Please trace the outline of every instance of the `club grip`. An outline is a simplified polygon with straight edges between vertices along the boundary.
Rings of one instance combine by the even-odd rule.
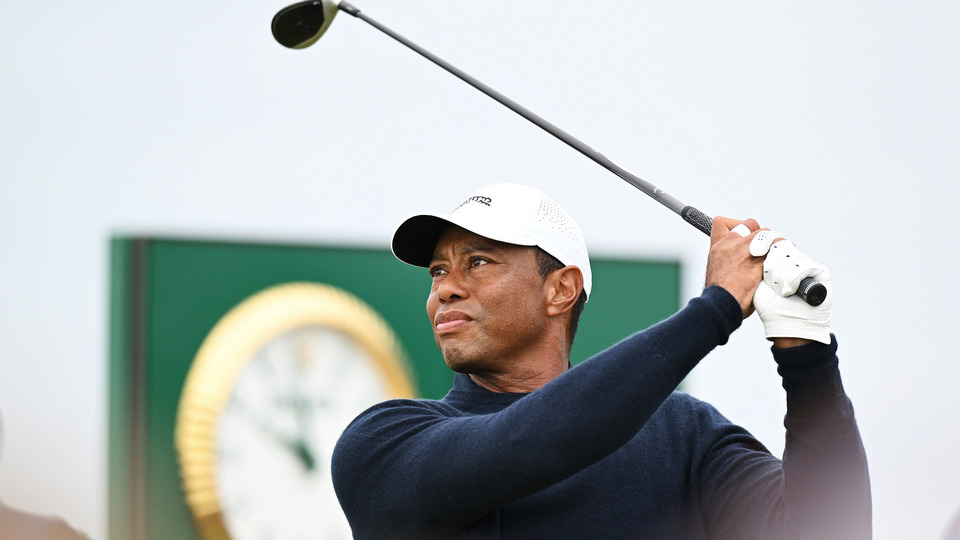
[[[711,235],[712,223],[712,218],[696,208],[691,206],[686,206],[681,210],[680,214],[683,219],[707,235]]]
[[[823,303],[827,295],[827,291],[825,286],[810,276],[802,280],[795,294],[804,300],[808,304],[815,307]]]

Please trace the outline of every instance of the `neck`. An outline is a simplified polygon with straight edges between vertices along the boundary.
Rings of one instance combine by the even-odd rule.
[[[562,362],[552,363],[548,366],[539,369],[521,370],[515,370],[505,373],[468,373],[471,380],[479,386],[489,391],[499,393],[530,393],[548,383],[566,371],[569,366],[569,360],[565,357]]]

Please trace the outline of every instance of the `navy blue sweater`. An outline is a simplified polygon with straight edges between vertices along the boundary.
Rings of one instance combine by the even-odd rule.
[[[871,534],[871,500],[866,460],[852,408],[840,381],[835,339],[830,346],[817,343],[773,352],[787,394],[786,441],[783,462],[770,454],[756,439],[705,403],[674,390],[684,377],[710,350],[724,343],[741,322],[741,311],[734,298],[721,288],[711,286],[670,319],[626,339],[529,394],[494,393],[476,386],[466,375],[458,374],[452,389],[442,400],[391,400],[368,409],[345,430],[334,451],[332,473],[338,497],[357,539],[448,538],[506,539],[557,538],[755,538],[868,539]]]

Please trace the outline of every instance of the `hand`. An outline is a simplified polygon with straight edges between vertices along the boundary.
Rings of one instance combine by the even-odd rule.
[[[753,303],[763,323],[767,339],[771,339],[777,347],[797,345],[803,343],[782,338],[798,338],[816,341],[826,344],[830,344],[830,312],[833,301],[833,293],[828,269],[802,253],[790,241],[779,241],[771,246],[764,260],[764,278],[754,295]],[[815,307],[808,304],[794,294],[799,283],[806,277],[812,277],[827,287],[827,297],[823,303]]]
[[[745,221],[722,217],[716,217],[713,221],[711,236],[711,246],[707,264],[705,286],[718,285],[725,289],[737,299],[745,318],[752,314],[754,294],[762,278],[763,259],[751,255],[749,248],[752,239],[761,228],[753,218]],[[741,224],[751,232],[745,237],[733,229]]]

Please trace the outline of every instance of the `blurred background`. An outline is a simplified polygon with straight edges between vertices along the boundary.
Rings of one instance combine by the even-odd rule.
[[[285,50],[272,39],[268,23],[284,2],[125,3],[96,0],[84,3],[10,1],[0,7],[0,410],[0,499],[12,506],[61,516],[96,539],[107,531],[107,386],[109,238],[119,233],[386,248],[394,226],[414,211],[452,208],[476,187],[495,181],[521,181],[541,187],[576,217],[595,255],[680,261],[683,269],[682,301],[699,294],[708,239],[646,196],[519,117],[357,19],[341,13],[319,44],[302,51]],[[363,0],[357,7],[575,135],[628,169],[709,214],[752,218],[779,230],[832,270],[836,292],[833,325],[840,344],[841,370],[857,411],[872,473],[876,538],[936,538],[960,505],[958,365],[952,335],[957,321],[952,279],[960,257],[949,247],[957,228],[949,213],[960,196],[960,39],[960,5],[946,1],[678,3],[575,1],[477,2]],[[782,453],[784,399],[759,321],[752,319],[692,373],[685,388],[758,436],[776,454]]]

